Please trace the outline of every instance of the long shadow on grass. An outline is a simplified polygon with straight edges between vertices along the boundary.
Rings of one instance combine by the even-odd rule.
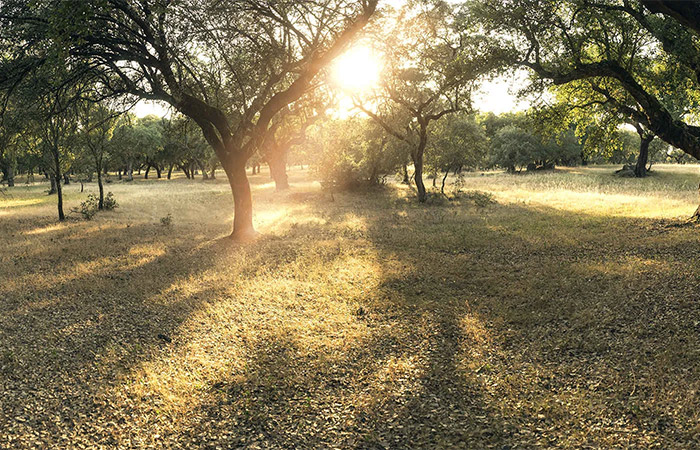
[[[217,302],[237,280],[221,286],[197,278],[231,257],[245,258],[251,267],[268,266],[272,271],[276,267],[265,260],[266,239],[244,248],[223,240],[212,241],[210,236],[218,231],[210,226],[201,238],[193,238],[199,233],[182,227],[171,229],[149,224],[126,226],[111,224],[80,235],[80,231],[100,226],[92,223],[73,222],[55,231],[39,220],[22,222],[13,240],[6,236],[13,249],[8,257],[0,306],[0,405],[0,447],[11,442],[21,447],[41,446],[114,445],[117,430],[129,430],[135,400],[110,398],[109,390],[129,380],[127,375],[137,366],[170,345],[178,345],[178,330],[189,317],[203,307]],[[177,284],[189,280],[197,289],[183,291]],[[138,431],[130,436],[144,442]],[[10,285],[13,278],[21,281]]]
[[[317,213],[329,218],[327,225],[309,225],[289,231],[287,238],[324,239],[342,236],[358,239],[343,245],[371,251],[381,266],[377,285],[367,297],[355,299],[354,321],[365,333],[344,347],[321,348],[315,352],[301,346],[298,328],[272,330],[248,347],[248,369],[213,387],[215,402],[202,404],[188,434],[224,445],[260,445],[264,447],[459,448],[558,446],[642,446],[654,444],[691,446],[697,443],[698,389],[700,382],[698,325],[700,309],[694,299],[697,292],[694,263],[698,256],[697,238],[691,231],[665,231],[652,221],[594,217],[544,208],[497,206],[482,210],[470,206],[420,207],[379,195],[365,199],[350,197],[336,205],[319,204]],[[351,213],[365,225],[358,229],[330,228]]]

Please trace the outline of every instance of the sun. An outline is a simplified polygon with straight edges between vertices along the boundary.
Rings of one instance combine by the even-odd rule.
[[[359,45],[353,47],[337,58],[332,67],[332,76],[335,83],[343,89],[355,93],[360,93],[371,89],[379,83],[382,66],[381,59],[377,53],[368,46]]]

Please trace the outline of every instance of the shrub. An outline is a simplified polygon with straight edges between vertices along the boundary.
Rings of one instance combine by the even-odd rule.
[[[172,225],[172,215],[173,214],[169,213],[167,215],[159,219],[162,226],[169,227]]]
[[[105,210],[113,210],[119,206],[117,202],[114,197],[112,192],[108,192],[103,201],[103,205]]]
[[[90,220],[94,217],[98,210],[98,206],[99,202],[98,198],[93,194],[89,194],[86,200],[81,203],[78,212],[82,215],[85,220]]]

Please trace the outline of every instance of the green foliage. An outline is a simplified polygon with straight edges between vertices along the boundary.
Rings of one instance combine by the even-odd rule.
[[[343,189],[349,189],[381,183],[386,175],[396,172],[399,166],[405,161],[408,151],[403,143],[390,139],[379,126],[369,119],[354,117],[343,120],[330,120],[319,123],[309,133],[310,151],[316,155],[314,166],[319,178],[325,183],[331,184]]]
[[[97,214],[98,210],[98,206],[99,202],[98,197],[93,194],[89,194],[86,200],[81,203],[77,212],[79,212],[85,220],[90,220]]]
[[[435,174],[452,170],[475,169],[484,166],[487,160],[488,142],[483,126],[477,123],[474,116],[462,115],[452,115],[437,123],[432,132],[433,138],[426,154],[426,166],[428,170]]]
[[[105,210],[113,210],[120,206],[119,205],[114,197],[112,192],[108,192],[104,198],[103,201],[103,206]]]

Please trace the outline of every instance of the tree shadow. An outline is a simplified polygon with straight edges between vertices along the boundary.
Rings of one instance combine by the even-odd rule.
[[[315,205],[326,222],[290,228],[285,240],[341,238],[349,253],[371,254],[379,270],[363,295],[350,294],[348,322],[362,333],[310,349],[302,331],[284,321],[246,346],[246,371],[225,377],[211,389],[211,398],[199,406],[188,434],[199,446],[211,441],[224,446],[379,448],[515,448],[542,446],[692,446],[698,442],[696,389],[700,383],[700,361],[693,351],[700,342],[696,331],[700,310],[693,300],[697,236],[686,231],[654,232],[655,220],[598,217],[550,209],[500,205],[483,210],[463,205],[415,207],[399,198],[389,199],[382,193],[366,201],[378,203],[375,208],[356,209],[353,195],[335,205]],[[323,315],[324,305],[309,303],[305,306]],[[360,226],[344,225],[350,218]]]

